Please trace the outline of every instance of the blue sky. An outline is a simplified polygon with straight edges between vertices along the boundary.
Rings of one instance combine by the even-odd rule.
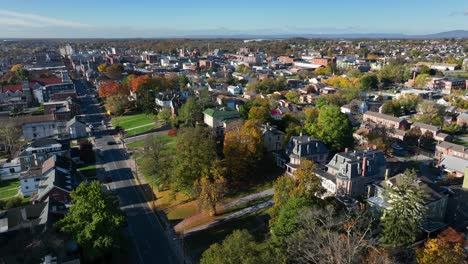
[[[188,35],[271,34],[326,33],[393,33],[422,34],[453,30],[468,30],[468,1],[462,0],[338,0],[331,1],[301,0],[278,1],[274,0],[236,0],[232,1],[216,0],[174,0],[170,1],[150,0],[0,0],[0,37],[107,37],[179,37]]]

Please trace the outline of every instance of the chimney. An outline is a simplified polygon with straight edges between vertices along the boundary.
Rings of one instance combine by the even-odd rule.
[[[377,150],[377,146],[375,145],[373,145],[373,149],[376,150]]]
[[[388,167],[385,171],[385,180],[388,180],[389,176],[389,171]]]
[[[363,157],[362,166],[362,176],[364,177],[366,176],[367,164],[367,157],[365,156]]]
[[[348,153],[349,148],[348,150],[348,148],[345,148],[344,152],[347,153]]]

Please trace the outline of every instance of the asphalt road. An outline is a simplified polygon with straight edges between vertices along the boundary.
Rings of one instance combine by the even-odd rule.
[[[141,190],[137,185],[129,166],[133,161],[129,160],[129,156],[125,149],[119,144],[112,145],[108,145],[108,142],[115,142],[114,137],[100,124],[104,117],[104,111],[100,108],[96,99],[87,96],[80,98],[83,103],[86,121],[94,126],[95,144],[95,148],[100,149],[103,156],[99,159],[105,171],[101,170],[98,174],[100,180],[104,181],[106,175],[111,175],[113,181],[107,185],[118,195],[121,207],[127,216],[128,224],[127,231],[133,242],[133,255],[134,263],[180,263],[180,259],[176,256],[169,240],[166,236],[162,226],[148,204]]]

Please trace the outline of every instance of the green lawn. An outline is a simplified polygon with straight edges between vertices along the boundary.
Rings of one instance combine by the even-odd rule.
[[[82,173],[84,177],[91,178],[96,177],[96,165],[94,164],[92,165],[90,165],[82,167],[77,169],[77,171],[80,171]]]
[[[124,128],[128,134],[135,134],[147,131],[155,128],[154,119],[154,115],[147,115],[142,113],[138,114],[128,115],[117,117],[112,118],[111,122],[114,127],[118,126]],[[138,129],[140,126],[144,126]]]
[[[15,179],[13,180],[0,181],[0,199],[4,199],[7,198],[12,197],[18,194],[18,188],[20,185],[20,181]]]
[[[176,141],[176,137],[166,136],[168,135],[164,135],[162,136],[158,136],[160,139],[161,140],[166,143],[170,150],[174,150],[175,152]],[[140,148],[144,147],[145,143],[145,139],[144,139],[142,140],[141,140],[130,143],[127,144],[127,147],[131,149],[134,148]]]

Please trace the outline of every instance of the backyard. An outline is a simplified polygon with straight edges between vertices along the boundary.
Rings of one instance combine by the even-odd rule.
[[[18,193],[18,188],[20,185],[20,181],[16,179],[12,180],[10,180],[0,181],[0,200],[10,198],[16,196]]]
[[[113,127],[120,127],[124,129],[126,137],[146,132],[157,128],[158,124],[154,119],[154,115],[149,115],[142,113],[132,114],[117,117],[113,117],[111,121]]]

